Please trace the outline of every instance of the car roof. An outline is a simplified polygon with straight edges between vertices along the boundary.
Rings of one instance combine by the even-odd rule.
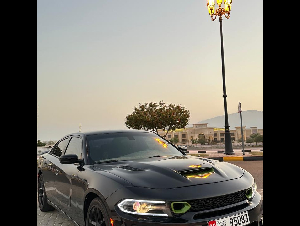
[[[125,130],[104,130],[92,131],[82,132],[72,133],[65,136],[81,136],[92,135],[105,134],[122,133],[152,133],[144,130],[126,129],[128,130],[123,129]]]

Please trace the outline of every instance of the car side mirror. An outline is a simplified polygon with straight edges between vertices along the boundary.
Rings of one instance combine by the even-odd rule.
[[[68,155],[64,155],[59,158],[60,163],[63,164],[72,164],[80,162],[78,160],[78,156],[75,154],[66,154]]]

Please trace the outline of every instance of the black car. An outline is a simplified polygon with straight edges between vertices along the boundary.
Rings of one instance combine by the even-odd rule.
[[[54,207],[60,210],[73,220],[78,225],[134,226],[141,225],[147,226],[164,225],[223,226],[258,225],[262,224],[263,205],[260,194],[256,190],[256,184],[251,174],[241,168],[229,163],[199,157],[187,156],[166,140],[151,132],[135,130],[123,130],[119,131],[102,131],[70,134],[58,141],[48,153],[41,155],[38,164],[38,199],[40,211],[51,211]]]
[[[187,148],[187,146],[185,145],[177,145],[177,149],[179,149],[184,152],[187,153],[188,153]]]

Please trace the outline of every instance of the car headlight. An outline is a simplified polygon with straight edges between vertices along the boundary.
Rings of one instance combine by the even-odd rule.
[[[248,190],[247,188],[246,195],[246,196],[248,200],[252,200],[254,197],[257,189],[257,185],[255,181],[254,182],[250,188]]]
[[[117,204],[117,205],[122,212],[139,215],[158,216],[162,216],[166,217],[171,216],[171,214],[170,210],[167,206],[165,201],[160,201],[142,200],[130,199],[126,199]]]

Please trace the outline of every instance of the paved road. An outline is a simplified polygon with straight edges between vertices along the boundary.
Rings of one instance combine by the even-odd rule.
[[[73,226],[77,225],[67,217],[60,212],[56,210],[47,213],[41,212],[37,205],[37,225],[42,226]],[[263,197],[263,161],[231,161],[230,163],[234,164],[243,168],[252,174],[256,181],[258,187],[258,191]]]
[[[38,207],[37,210],[37,225],[40,226],[75,226],[76,224],[63,214],[60,211],[56,210],[45,213],[40,211]]]
[[[257,184],[258,189],[263,189],[263,161],[230,161],[230,163],[234,164],[246,170],[251,173],[253,177],[254,177]]]
[[[251,173],[255,180],[257,184],[257,190],[261,195],[263,199],[263,161],[230,161],[230,163],[234,164],[246,170]]]

